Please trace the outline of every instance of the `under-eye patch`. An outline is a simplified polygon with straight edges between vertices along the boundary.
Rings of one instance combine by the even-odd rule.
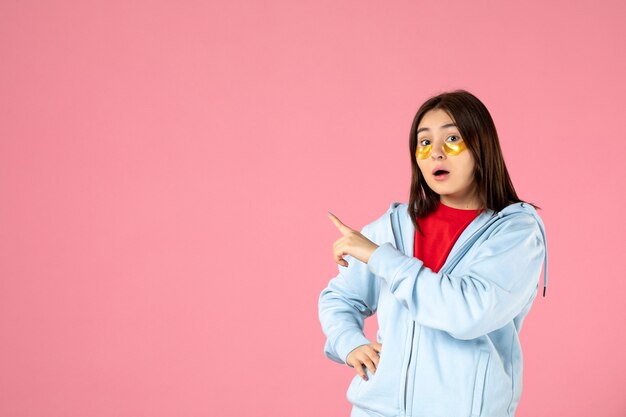
[[[431,152],[432,146],[430,143],[429,145],[423,146],[418,146],[416,152],[416,157],[421,160],[425,159],[429,157]]]
[[[455,156],[467,149],[464,140],[459,140],[461,141],[453,142],[455,143],[444,142],[443,148],[445,153],[449,156]]]
[[[452,143],[444,142],[443,146],[443,150],[446,155],[451,156],[455,156],[467,149],[467,148],[463,140]],[[416,158],[422,160],[427,158],[430,156],[432,149],[432,143],[424,146],[418,146],[416,150]]]

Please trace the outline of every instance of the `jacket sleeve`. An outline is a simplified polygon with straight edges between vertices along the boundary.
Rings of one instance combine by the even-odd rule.
[[[363,334],[364,320],[376,312],[378,296],[380,288],[380,280],[370,272],[366,264],[347,254],[344,258],[348,263],[347,268],[338,264],[339,274],[330,280],[328,286],[321,292],[318,303],[319,317],[323,331],[327,338],[324,348],[325,355],[333,361],[344,364],[349,353],[358,346],[371,343]],[[360,232],[372,241],[369,233],[370,225],[366,225]]]
[[[473,257],[459,273],[435,273],[418,258],[405,255],[388,242],[379,246],[370,257],[368,264],[370,271],[387,282],[392,293],[409,311],[410,316],[417,322],[425,326],[445,331],[457,339],[473,339],[498,329],[514,319],[523,309],[536,290],[543,261],[545,246],[539,226],[532,215],[517,215],[503,222],[476,250]]]

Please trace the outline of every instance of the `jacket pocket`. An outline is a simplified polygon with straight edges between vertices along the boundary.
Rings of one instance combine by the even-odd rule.
[[[490,352],[485,350],[481,350],[479,357],[474,386],[471,417],[477,417],[481,414],[486,381],[487,371],[490,356]]]
[[[361,409],[366,410],[369,414],[379,416],[396,416],[402,414],[397,400],[400,390],[400,378],[398,378],[399,373],[402,366],[402,360],[401,355],[396,352],[389,341],[387,346],[383,341],[383,347],[376,372],[372,373],[367,367],[363,368],[368,377],[367,381],[362,379],[358,374],[354,376],[347,393],[348,400],[355,406]]]
[[[359,392],[363,385],[367,386],[375,383],[374,379],[375,379],[377,374],[380,369],[380,365],[382,361],[382,355],[380,355],[379,365],[375,374],[371,373],[368,367],[362,367],[368,379],[367,381],[363,379],[360,375],[356,374],[350,384],[348,388],[347,397],[352,403],[358,402]]]
[[[350,384],[346,393],[346,396],[348,400],[353,404],[357,397],[357,393],[362,382],[363,381],[360,375],[356,374],[353,378]]]

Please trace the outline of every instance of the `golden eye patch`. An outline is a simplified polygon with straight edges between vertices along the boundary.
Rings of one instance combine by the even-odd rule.
[[[425,159],[429,157],[431,152],[432,146],[433,145],[429,144],[425,146],[418,146],[416,152],[416,157],[421,160]]]
[[[446,155],[451,156],[455,156],[467,149],[467,148],[463,140],[451,143],[449,142],[444,142],[443,146],[443,150]],[[424,146],[418,145],[416,152],[416,158],[422,160],[427,158],[430,156],[432,149],[432,143]]]
[[[449,156],[455,156],[467,149],[464,141],[462,140],[455,142],[451,143],[447,142],[444,142],[443,148],[445,153]]]

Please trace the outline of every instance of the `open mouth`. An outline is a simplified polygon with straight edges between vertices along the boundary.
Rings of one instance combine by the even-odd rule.
[[[434,176],[436,177],[445,175],[449,174],[449,172],[445,170],[438,170],[434,172]]]

